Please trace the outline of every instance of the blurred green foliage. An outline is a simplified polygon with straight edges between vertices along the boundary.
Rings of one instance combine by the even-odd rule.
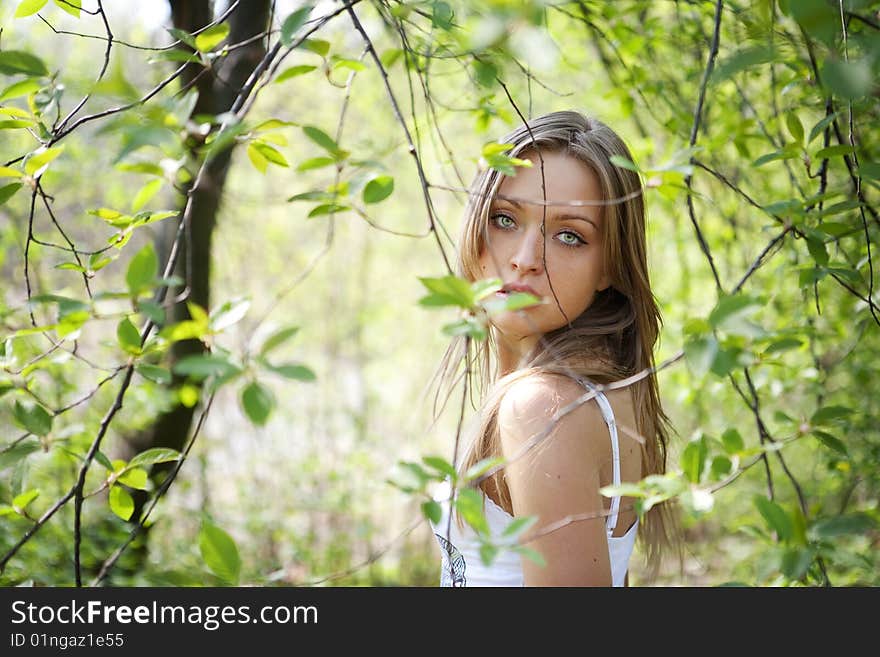
[[[673,585],[878,585],[878,339],[875,262],[878,240],[880,3],[867,1],[595,2],[359,2],[353,7],[371,40],[372,53],[345,11],[320,23],[319,8],[278,3],[269,44],[282,43],[245,116],[193,116],[197,95],[172,83],[152,93],[184,60],[217,66],[232,49],[223,21],[196,35],[167,31],[168,15],[118,2],[102,3],[116,39],[102,76],[106,42],[81,35],[104,33],[100,15],[62,3],[5,3],[0,68],[0,267],[5,285],[0,303],[0,551],[2,584],[72,585],[75,508],[69,500],[18,550],[17,543],[74,486],[86,458],[80,558],[86,584],[128,537],[135,490],[156,498],[161,488],[144,474],[153,462],[180,463],[181,453],[136,453],[128,439],[177,402],[197,407],[200,431],[178,476],[150,516],[149,545],[135,537],[102,583],[112,585],[435,585],[440,557],[423,517],[436,515],[428,485],[443,477],[458,422],[456,402],[432,426],[426,386],[451,334],[485,338],[484,288],[472,288],[445,270],[469,181],[478,166],[518,167],[494,141],[524,116],[570,107],[598,115],[624,134],[633,151],[646,185],[653,284],[665,316],[658,363],[682,351],[686,357],[659,372],[663,401],[677,431],[668,475],[626,487],[645,509],[665,498],[678,498],[685,514],[685,570],[669,565],[656,582]],[[175,283],[153,243],[164,222],[179,222],[183,188],[203,163],[186,155],[195,142],[203,158],[236,144],[212,253],[215,307],[190,306],[191,320],[169,323],[155,292]],[[172,343],[200,339],[211,351],[169,363]],[[387,483],[398,461],[416,473],[416,484]],[[630,582],[648,583],[635,559]]]

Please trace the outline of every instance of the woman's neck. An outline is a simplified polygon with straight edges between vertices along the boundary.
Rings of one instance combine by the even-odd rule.
[[[504,376],[518,369],[522,358],[532,350],[539,340],[539,336],[527,336],[523,338],[509,338],[499,333],[498,336],[498,350],[499,376]]]

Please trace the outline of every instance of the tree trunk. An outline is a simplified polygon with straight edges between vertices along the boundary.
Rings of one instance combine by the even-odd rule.
[[[174,273],[190,285],[187,298],[174,306],[167,319],[168,323],[189,319],[186,300],[210,310],[210,275],[212,238],[232,151],[231,147],[216,155],[207,166],[198,189],[192,197],[191,222],[179,252]],[[191,115],[217,115],[229,110],[247,80],[266,53],[265,39],[257,39],[245,46],[231,51],[213,71],[204,69],[200,64],[191,64],[184,70],[181,80],[184,88],[195,87],[198,91],[198,100]],[[152,427],[126,439],[134,453],[159,446],[182,451],[189,434],[195,408],[179,404],[156,419]],[[227,44],[239,43],[266,31],[270,22],[270,0],[249,0],[241,3],[226,19],[230,27]],[[210,0],[169,0],[174,27],[191,33],[210,23],[214,17]],[[205,346],[197,339],[175,342],[168,356],[169,368],[185,356],[202,352]],[[164,262],[172,246],[177,228],[174,223],[167,223],[156,250]],[[201,165],[201,158],[197,151],[203,140],[191,138],[187,144],[195,171]],[[147,500],[147,496],[137,490],[132,522],[137,522]],[[150,475],[160,482],[172,464],[158,464]],[[180,384],[183,378],[175,375],[173,385]],[[171,289],[168,296],[182,291]],[[146,539],[142,555],[146,555]]]

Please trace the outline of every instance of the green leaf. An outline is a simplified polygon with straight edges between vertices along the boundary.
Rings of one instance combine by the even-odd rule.
[[[23,510],[34,500],[39,496],[40,492],[38,489],[31,489],[18,495],[12,501],[12,505],[17,508]]]
[[[880,162],[876,162],[868,160],[859,162],[858,173],[861,177],[875,181],[880,180]]]
[[[763,46],[748,46],[737,51],[719,62],[712,72],[711,81],[714,84],[729,79],[744,70],[771,62],[778,56],[773,49]]]
[[[394,189],[394,181],[393,177],[386,175],[381,175],[374,178],[367,183],[363,190],[363,201],[368,204],[373,204],[381,202],[390,196]]]
[[[403,50],[396,48],[390,48],[381,53],[380,60],[383,66],[386,70],[393,66],[394,63],[404,54]]]
[[[15,464],[26,458],[28,455],[41,449],[40,444],[36,439],[29,439],[17,443],[0,451],[0,471],[2,471],[10,466]]]
[[[440,278],[418,277],[422,283],[432,294],[419,300],[419,304],[430,306],[453,305],[465,308],[471,308],[475,303],[473,290],[468,282],[452,274]]]
[[[765,349],[764,354],[767,355],[774,353],[802,347],[803,343],[800,339],[788,337],[790,338],[783,338],[772,343]]]
[[[735,454],[743,450],[745,446],[743,439],[736,428],[729,428],[722,434],[721,439],[725,451],[729,454]]]
[[[711,464],[711,474],[714,479],[717,480],[724,478],[730,473],[733,466],[732,461],[727,456],[720,455],[713,457]]]
[[[42,86],[37,79],[29,78],[24,80],[14,83],[3,90],[0,94],[0,103],[11,99],[30,94],[39,90]]]
[[[518,546],[515,551],[524,556],[540,567],[546,567],[546,561],[542,554],[533,549],[526,546]]]
[[[267,338],[260,350],[260,356],[266,356],[270,352],[294,336],[299,332],[299,327],[295,326],[280,329]]]
[[[812,432],[815,437],[826,446],[844,456],[848,455],[847,449],[844,443],[835,436],[827,432],[820,430],[814,430]]]
[[[337,160],[334,158],[321,156],[323,157],[318,157],[310,158],[301,162],[295,169],[300,172],[320,168],[327,166],[336,164]]]
[[[177,48],[166,50],[156,53],[146,61],[150,64],[167,61],[182,62],[190,62],[197,63],[201,61],[198,55],[190,51]]]
[[[845,100],[854,100],[868,95],[876,84],[876,77],[872,69],[871,62],[866,58],[843,61],[829,57],[825,61],[821,76],[821,80],[824,86],[836,95]]]
[[[818,150],[813,157],[818,160],[822,159],[831,158],[853,153],[855,149],[850,145],[834,145]]]
[[[482,543],[479,547],[479,552],[482,563],[487,566],[490,566],[500,551],[499,547],[486,543]]]
[[[843,419],[854,412],[851,408],[842,406],[835,405],[823,407],[814,412],[810,420],[811,425],[826,425]]]
[[[734,320],[748,314],[755,309],[763,305],[759,299],[742,294],[723,296],[711,312],[708,319],[710,325],[716,328],[724,328]]]
[[[172,379],[171,372],[165,368],[153,365],[140,363],[135,368],[137,372],[147,379],[161,385],[166,385],[170,383]]]
[[[127,467],[131,468],[136,467],[141,467],[166,462],[176,461],[181,458],[181,454],[176,450],[169,448],[151,448],[138,454],[129,461]]]
[[[541,299],[533,295],[523,292],[515,292],[502,297],[492,297],[481,302],[483,306],[491,316],[503,312],[510,312],[541,304]]]
[[[135,507],[133,498],[126,490],[119,486],[114,485],[111,488],[109,496],[109,504],[112,512],[122,519],[128,521],[132,516]]]
[[[474,77],[478,85],[485,87],[492,87],[495,83],[498,73],[497,68],[492,62],[481,60],[475,60],[473,64]]]
[[[117,482],[139,490],[146,490],[148,477],[147,472],[140,468],[133,468],[125,471],[122,475],[117,478]]]
[[[114,468],[112,464],[106,455],[102,451],[98,450],[95,454],[95,460],[100,464],[106,468],[111,472],[113,472]]]
[[[771,530],[775,531],[780,540],[784,541],[789,539],[792,535],[793,528],[791,520],[782,507],[767,498],[759,496],[754,496],[754,502],[760,513],[767,523]]]
[[[344,68],[354,71],[362,71],[367,69],[367,66],[361,61],[337,57],[335,54],[332,58],[333,62],[333,69]]]
[[[444,334],[453,337],[461,335],[469,336],[476,341],[482,341],[486,340],[488,336],[487,329],[479,320],[471,317],[467,317],[457,321],[443,326],[442,331]]]
[[[164,182],[162,179],[155,179],[146,183],[137,193],[132,201],[131,208],[132,212],[137,212],[156,195],[161,188]]]
[[[246,414],[253,423],[260,426],[265,425],[275,406],[275,400],[271,390],[257,382],[253,381],[243,389],[241,396],[241,402]]]
[[[485,535],[489,534],[489,527],[486,519],[483,513],[483,504],[482,495],[474,489],[467,488],[459,490],[455,502],[455,506],[466,522],[480,534]]]
[[[209,28],[198,34],[195,38],[195,48],[201,52],[206,52],[210,51],[223,41],[229,34],[230,28],[227,23],[220,23]]]
[[[785,550],[780,568],[782,573],[790,580],[795,581],[800,580],[807,571],[813,560],[815,555],[813,550],[799,547]]]
[[[53,423],[53,415],[48,412],[43,406],[35,402],[27,401],[23,402],[16,399],[14,409],[14,416],[17,423],[29,432],[37,436],[43,437],[50,433]]]
[[[822,266],[827,265],[829,258],[824,242],[808,236],[806,239],[808,250],[818,266]]]
[[[283,167],[290,167],[284,156],[274,147],[262,141],[253,141],[249,146],[249,150],[254,149],[268,162]]]
[[[42,60],[31,54],[23,51],[7,50],[2,50],[0,53],[0,73],[8,75],[13,75],[21,73],[33,76],[48,76],[49,72]]]
[[[836,516],[818,520],[808,529],[811,535],[819,539],[827,539],[845,535],[864,535],[877,527],[877,522],[866,513],[853,513],[855,514]]]
[[[319,39],[313,39],[309,38],[304,40],[300,45],[305,49],[315,53],[322,57],[325,57],[329,51],[331,45],[327,41]]]
[[[425,456],[422,460],[425,464],[441,473],[448,475],[453,479],[457,479],[457,473],[453,465],[441,457],[431,456]]]
[[[708,448],[704,437],[701,436],[699,439],[690,441],[683,451],[681,457],[681,466],[684,473],[688,480],[693,483],[699,483],[703,474]]]
[[[452,30],[454,13],[452,8],[447,2],[439,1],[433,2],[431,19],[433,27],[448,31]]]
[[[826,116],[815,124],[815,125],[811,130],[807,143],[810,143],[824,131],[826,127],[830,125],[838,116],[839,112],[835,112]]]
[[[152,243],[148,242],[132,259],[129,264],[126,275],[126,280],[129,290],[132,295],[136,296],[143,290],[149,287],[158,274],[158,258]]]
[[[0,121],[0,130],[17,129],[30,128],[34,125],[34,121],[28,119],[26,120],[4,120]]]
[[[166,28],[169,33],[179,41],[181,41],[186,44],[195,49],[197,49],[195,39],[191,34],[183,30],[176,28]]]
[[[0,205],[4,204],[7,201],[22,187],[22,183],[12,183],[7,185],[0,187]]]
[[[40,11],[44,7],[48,0],[22,0],[13,16],[17,18],[30,16]]]
[[[54,0],[55,4],[64,11],[76,18],[80,18],[81,0]]]
[[[496,466],[504,463],[504,459],[499,457],[489,457],[481,460],[476,463],[467,470],[464,476],[464,480],[467,482],[476,479]]]
[[[617,155],[613,155],[608,159],[611,163],[618,167],[630,170],[639,173],[640,171],[637,165],[628,159],[622,156]]]
[[[797,144],[802,144],[804,139],[804,129],[797,115],[794,111],[786,112],[785,118],[788,129]]]
[[[442,509],[439,503],[433,500],[422,502],[421,509],[424,517],[433,523],[436,524],[440,522],[442,518]]]
[[[240,576],[241,561],[237,547],[234,541],[225,531],[209,522],[204,520],[199,535],[199,545],[202,558],[209,569],[222,580],[232,584],[237,584]]]
[[[689,368],[696,377],[702,377],[709,371],[718,354],[719,347],[716,338],[711,335],[708,335],[689,339],[685,342],[684,349],[687,364]]]
[[[515,537],[525,532],[538,521],[538,516],[524,516],[515,518],[510,522],[507,525],[502,532],[502,536],[507,537]]]
[[[256,148],[254,143],[249,143],[246,150],[247,155],[255,169],[261,173],[265,173],[268,167],[268,159]]]
[[[209,319],[209,325],[212,331],[219,332],[239,322],[246,314],[250,306],[250,300],[246,298],[241,298],[227,301],[218,308],[211,312]]]
[[[46,169],[50,163],[62,153],[65,147],[64,145],[51,148],[42,147],[33,152],[25,161],[25,172],[29,175],[35,178],[40,176]]]
[[[340,148],[336,142],[326,133],[317,127],[311,126],[303,126],[303,131],[309,139],[327,151],[333,156],[335,160],[340,160],[345,158],[348,154]]]
[[[340,213],[350,210],[350,206],[341,205],[333,203],[322,204],[315,207],[308,213],[307,218],[311,218],[324,215]]]
[[[309,381],[313,381],[317,378],[314,372],[309,368],[305,366],[291,363],[288,364],[274,365],[264,361],[265,366],[271,371],[291,380]]]
[[[792,159],[799,156],[800,152],[800,147],[795,144],[788,144],[783,148],[764,155],[756,159],[751,165],[752,167],[756,168],[772,161],[779,160]]]
[[[117,325],[117,338],[120,345],[126,352],[133,354],[137,354],[141,352],[141,339],[140,334],[137,328],[127,316]]]
[[[226,356],[219,354],[193,354],[183,358],[173,366],[173,372],[180,375],[191,377],[198,380],[213,376],[222,378],[241,372],[241,368],[228,360]]]
[[[297,65],[288,68],[281,72],[274,80],[275,83],[280,83],[292,78],[302,75],[315,70],[318,66],[310,65]]]
[[[286,17],[282,24],[281,31],[281,42],[285,47],[289,47],[293,44],[295,35],[305,23],[309,16],[313,8],[311,5],[307,5],[298,9]]]

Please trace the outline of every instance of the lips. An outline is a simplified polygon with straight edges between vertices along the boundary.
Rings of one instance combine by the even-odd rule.
[[[529,286],[524,284],[518,283],[508,283],[503,286],[500,292],[505,293],[518,292],[522,292],[530,294],[541,299],[541,295]]]

